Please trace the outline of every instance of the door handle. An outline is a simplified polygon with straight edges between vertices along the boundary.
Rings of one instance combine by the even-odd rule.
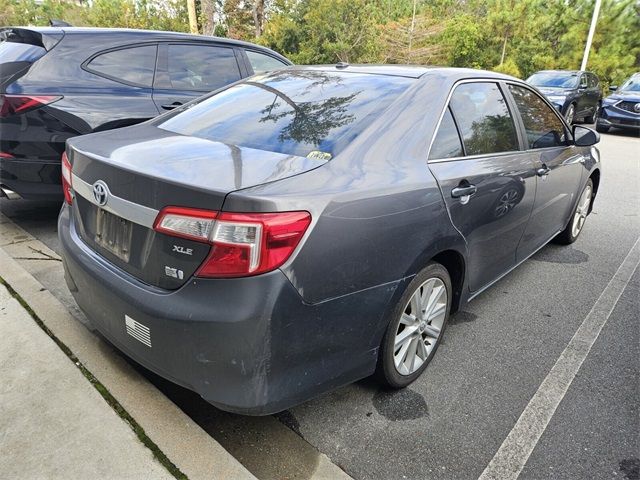
[[[454,198],[458,198],[472,195],[476,193],[477,189],[475,185],[466,184],[468,185],[461,185],[451,190],[451,196]]]
[[[536,171],[536,174],[541,177],[545,176],[552,170],[545,164],[544,163],[540,169],[539,167]]]
[[[184,104],[183,103],[178,101],[175,101],[174,103],[161,105],[162,108],[166,110],[170,110],[180,106]]]

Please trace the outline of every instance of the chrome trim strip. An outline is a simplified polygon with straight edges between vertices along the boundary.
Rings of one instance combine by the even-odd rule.
[[[72,173],[72,184],[74,192],[93,204],[113,214],[125,219],[149,228],[153,228],[154,223],[158,215],[159,211],[155,209],[138,204],[114,195],[108,189],[108,197],[106,205],[100,206],[93,196],[93,185],[86,182],[76,175]]]

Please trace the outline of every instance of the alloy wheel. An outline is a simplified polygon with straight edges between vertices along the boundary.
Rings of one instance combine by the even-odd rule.
[[[418,370],[429,357],[440,338],[447,312],[448,298],[446,286],[440,278],[434,277],[427,280],[413,293],[402,314],[395,337],[394,346],[394,364],[397,371],[402,375],[410,375]]]
[[[586,219],[591,200],[592,193],[592,189],[591,185],[587,185],[580,199],[576,209],[572,223],[572,233],[573,237],[577,237],[582,229]]]
[[[575,108],[573,104],[570,104],[565,114],[565,118],[570,125],[572,124],[574,120]]]

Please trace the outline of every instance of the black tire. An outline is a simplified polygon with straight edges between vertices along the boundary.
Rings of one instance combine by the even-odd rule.
[[[418,378],[426,368],[435,354],[440,343],[448,322],[451,308],[452,294],[451,280],[448,271],[440,263],[431,262],[417,274],[407,287],[390,315],[387,329],[382,340],[375,377],[384,386],[397,389],[406,387]],[[402,315],[408,307],[409,302],[414,293],[426,282],[432,278],[440,279],[445,286],[447,295],[446,309],[443,324],[436,342],[426,358],[418,369],[409,375],[403,375],[396,368],[394,361],[396,335],[398,331]]]
[[[593,198],[594,192],[593,187],[593,183],[590,178],[581,192],[571,216],[564,230],[554,238],[554,243],[565,245],[573,244],[576,241],[583,229],[582,225],[575,235],[574,232],[573,225],[574,223],[574,218],[582,200],[585,190],[590,189],[591,193],[589,200],[589,209]]]
[[[610,128],[610,126],[606,126],[599,123],[596,123],[596,131],[600,133],[605,133],[609,132]]]
[[[585,123],[594,124],[592,123],[597,123],[598,116],[601,106],[599,102],[596,106],[596,110],[591,115],[584,118]]]

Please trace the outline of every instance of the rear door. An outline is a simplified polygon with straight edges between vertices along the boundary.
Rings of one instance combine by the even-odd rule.
[[[202,95],[232,83],[246,76],[242,74],[236,48],[218,45],[189,43],[169,43],[161,45],[158,69],[154,84],[153,99],[158,109],[162,112],[170,110]]]
[[[460,84],[455,88],[430,150],[429,167],[439,183],[452,222],[465,238],[469,254],[468,263],[468,277],[471,291],[478,291],[515,265],[517,246],[528,222],[535,196],[535,179],[531,154],[521,151],[521,140],[510,107],[498,82],[474,81]]]
[[[91,105],[91,109],[83,113],[83,118],[91,125],[98,125],[100,130],[104,130],[126,125],[120,120],[125,118],[127,125],[141,122],[159,115],[152,98],[152,87],[156,65],[158,46],[154,43],[148,43],[115,48],[103,51],[87,59],[81,66],[84,70],[114,82],[94,82],[96,87],[69,91],[58,105],[65,106],[71,111],[79,105]]]
[[[571,145],[571,138],[564,123],[554,109],[548,105],[537,93],[524,85],[509,84],[509,91],[513,98],[524,126],[527,148],[533,159],[537,178],[536,197],[532,215],[518,250],[518,261],[526,258],[547,242],[564,227],[575,202],[583,170],[582,162],[585,158]]]

